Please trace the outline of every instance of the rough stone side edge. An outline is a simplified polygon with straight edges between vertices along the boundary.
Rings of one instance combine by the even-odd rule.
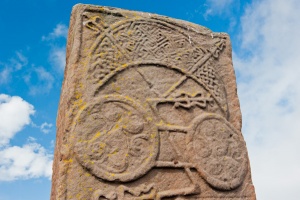
[[[240,109],[240,105],[237,93],[236,78],[235,73],[232,62],[232,48],[229,35],[225,33],[221,33],[220,36],[226,38],[226,48],[224,54],[223,66],[220,66],[221,70],[220,68],[219,74],[222,78],[224,82],[226,90],[227,96],[229,115],[229,122],[233,124],[233,125],[237,130],[241,130],[242,126],[242,118]]]
[[[240,104],[237,92],[237,88],[236,77],[232,61],[232,48],[229,35],[225,33],[221,33],[222,36],[226,37],[226,50],[224,53],[226,54],[224,62],[224,66],[220,66],[221,68],[219,72],[219,74],[222,78],[224,82],[227,94],[228,108],[230,113],[229,114],[229,122],[233,124],[233,125],[237,130],[241,131],[242,127],[242,115],[240,107]],[[246,187],[250,187],[253,188],[253,195],[248,199],[255,200],[256,200],[255,188],[252,182],[251,170],[249,156],[248,159],[248,172],[243,183],[247,185]],[[245,144],[246,146],[246,143],[244,139]],[[244,138],[242,134],[243,140]]]
[[[79,60],[79,47],[81,43],[80,33],[81,31],[81,27],[79,23],[81,22],[81,15],[78,15],[78,13],[82,13],[83,8],[84,10],[84,5],[78,4],[73,7],[69,27],[66,54],[66,64],[64,74],[64,78],[62,86],[56,124],[57,129],[55,150],[53,163],[52,186],[50,200],[57,200],[66,199],[66,186],[67,172],[69,163],[63,161],[68,158],[66,158],[68,153],[64,146],[65,141],[67,138],[67,133],[69,130],[68,126],[71,122],[66,115],[68,109],[68,103],[72,97],[74,93],[75,87],[74,81],[72,79],[74,76],[75,70]]]

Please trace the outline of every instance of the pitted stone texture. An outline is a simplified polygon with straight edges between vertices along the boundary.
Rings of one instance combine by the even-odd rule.
[[[160,199],[256,199],[252,182],[246,146],[241,133],[241,115],[236,90],[235,77],[231,59],[231,48],[228,35],[223,33],[214,33],[203,27],[190,23],[152,14],[88,5],[76,5],[73,9],[69,31],[67,51],[67,63],[57,119],[57,138],[53,171],[51,199],[127,200]]]

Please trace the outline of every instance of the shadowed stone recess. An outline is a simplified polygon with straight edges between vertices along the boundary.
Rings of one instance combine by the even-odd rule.
[[[230,39],[226,33],[214,33],[204,27],[187,22],[153,14],[123,10],[114,8],[77,4],[73,9],[69,29],[67,52],[67,60],[59,107],[57,122],[57,136],[53,169],[51,200],[65,199],[110,200],[190,200],[203,199],[207,200],[220,199],[232,200],[236,199],[255,200],[255,193],[251,178],[250,166],[246,146],[241,131],[241,114],[236,89],[236,81],[232,64]]]

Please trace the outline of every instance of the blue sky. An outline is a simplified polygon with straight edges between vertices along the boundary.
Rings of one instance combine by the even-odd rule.
[[[300,77],[300,56],[299,52],[300,40],[299,36],[300,28],[300,2],[296,0],[196,0],[190,1],[170,0],[141,0],[137,1],[131,0],[83,0],[79,3],[94,4],[155,13],[185,20],[205,26],[216,32],[229,32],[232,41],[234,66],[237,76],[238,92],[240,100],[243,118],[243,133],[246,140],[250,158],[253,180],[259,200],[296,200],[300,199],[299,189],[300,185],[300,127],[299,123],[300,115],[300,87],[298,81]],[[72,6],[79,2],[75,0],[62,1],[56,0],[25,0],[21,1],[11,0],[0,0],[0,7],[0,191],[0,200],[43,200],[49,199],[51,186],[51,168],[55,139],[55,122],[64,68],[66,38]]]

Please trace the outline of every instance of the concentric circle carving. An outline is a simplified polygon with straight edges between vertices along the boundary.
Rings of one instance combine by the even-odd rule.
[[[105,180],[114,181],[114,180],[124,182],[133,180],[143,175],[154,166],[156,157],[158,152],[158,135],[157,128],[151,123],[151,119],[147,110],[128,97],[117,95],[107,95],[95,99],[95,100],[79,113],[76,126],[74,132],[76,134],[75,151],[77,160],[94,175]]]
[[[211,114],[205,114],[200,116],[193,121],[189,131],[191,141],[188,141],[192,146],[194,156],[190,160],[195,163],[197,171],[199,171],[203,178],[211,185],[217,188],[226,190],[238,187],[243,181],[247,171],[247,153],[246,148],[240,133],[224,118],[219,115],[209,113]]]

